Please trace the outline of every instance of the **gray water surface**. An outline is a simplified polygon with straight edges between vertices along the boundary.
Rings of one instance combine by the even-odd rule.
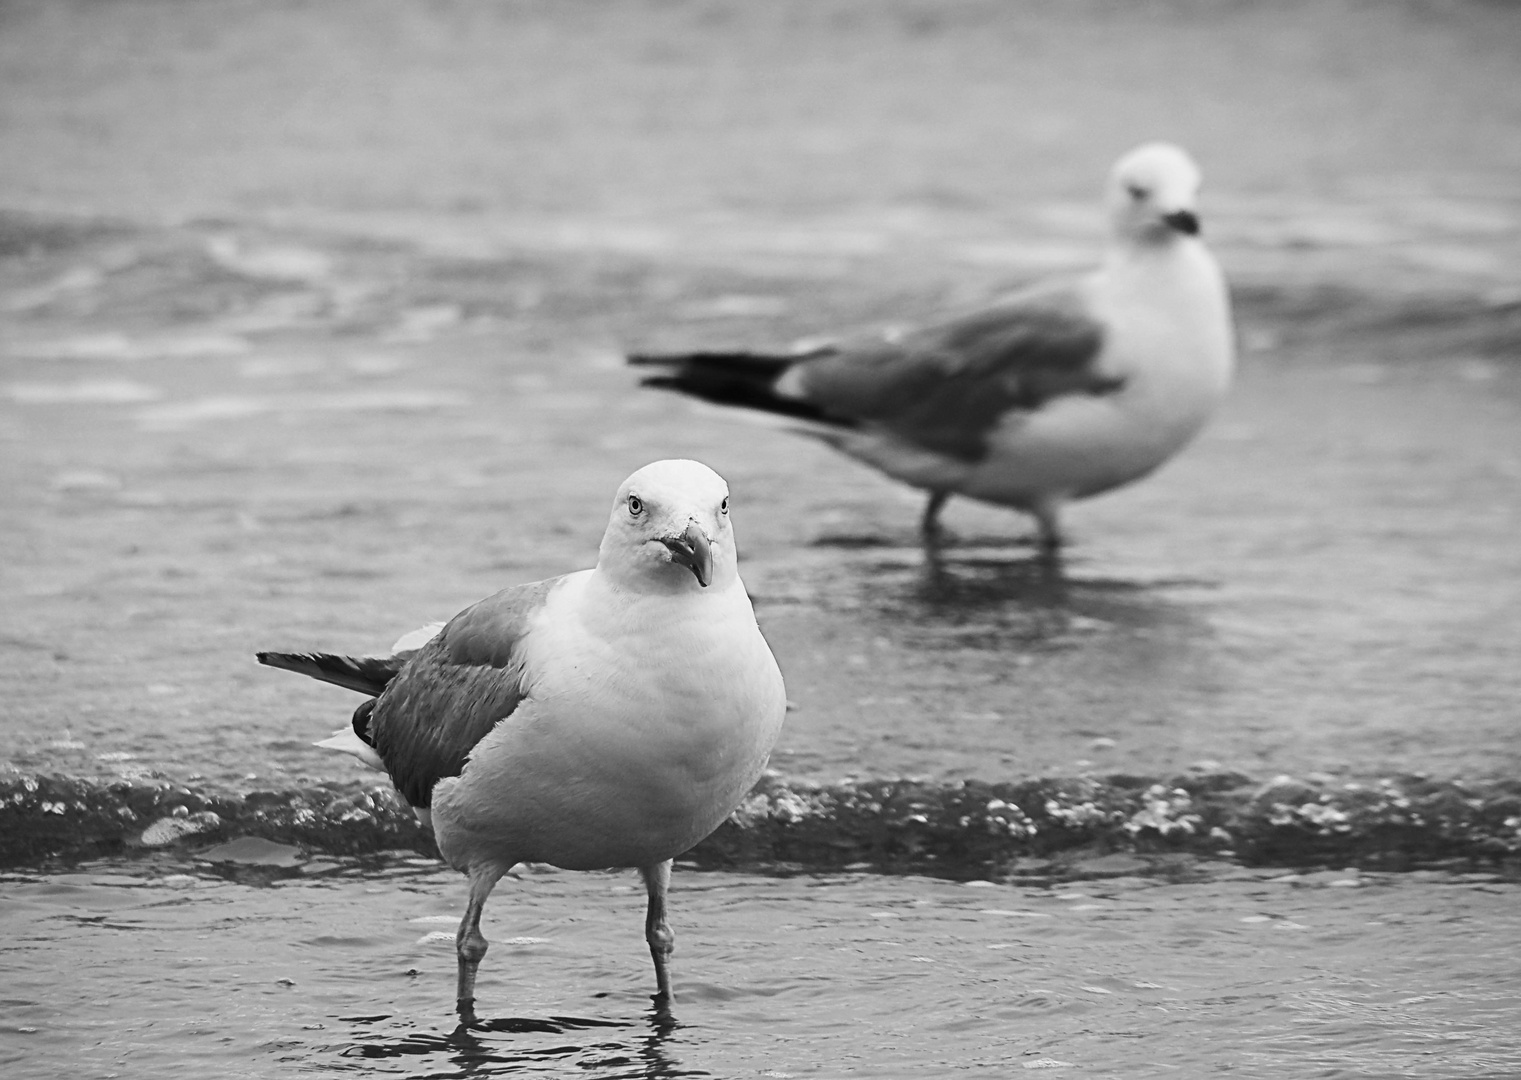
[[[39,383],[37,360],[0,356],[0,383],[19,388],[0,408],[11,441],[3,475],[13,513],[0,522],[5,590],[0,682],[13,723],[0,730],[0,753],[17,767],[93,775],[147,769],[243,789],[362,774],[362,767],[309,745],[348,719],[352,695],[256,667],[252,653],[267,648],[370,652],[501,587],[592,564],[610,490],[638,464],[676,454],[707,460],[730,480],[743,574],[795,701],[773,763],[793,777],[984,777],[1119,771],[1167,774],[1204,759],[1264,779],[1276,774],[1514,776],[1521,767],[1514,703],[1521,695],[1521,371],[1436,348],[1417,360],[1397,356],[1397,338],[1332,336],[1290,351],[1248,355],[1232,400],[1199,442],[1150,480],[1070,509],[1074,545],[1059,573],[1041,567],[1020,542],[1029,525],[1011,512],[953,501],[946,518],[959,541],[930,561],[913,533],[921,497],[799,436],[636,387],[611,357],[531,351],[505,326],[418,343],[352,343],[292,330],[228,356],[174,357],[160,341],[128,369],[169,403],[42,400],[26,387],[93,385],[121,369],[121,360],[51,361]]]
[[[667,1015],[657,1010],[642,929],[643,892],[634,875],[526,870],[498,887],[483,925],[493,945],[481,969],[477,1022],[463,1027],[452,1011],[454,929],[463,899],[462,879],[417,859],[365,866],[324,860],[282,870],[162,860],[0,877],[6,987],[0,1001],[0,1065],[8,1078],[341,1075],[454,1076],[999,1077],[1047,1068],[1082,1077],[1166,1076],[1496,1078],[1521,1074],[1521,892],[1489,875],[1254,872],[1222,863],[1180,864],[1173,880],[1131,876],[1037,887],[856,875],[769,877],[678,870],[673,895],[678,1000]]]
[[[1076,544],[1058,574],[1033,562],[1016,515],[957,503],[947,517],[959,541],[932,561],[913,537],[919,497],[803,439],[634,387],[613,353],[575,343],[588,324],[536,315],[403,334],[294,319],[254,333],[232,316],[168,330],[158,314],[102,337],[51,315],[0,346],[4,586],[0,751],[15,769],[98,777],[160,774],[208,788],[300,787],[361,772],[309,744],[348,719],[353,695],[255,667],[258,648],[384,649],[395,635],[505,586],[590,564],[615,483],[644,461],[681,454],[708,460],[731,481],[744,575],[796,702],[772,764],[793,779],[1162,773],[1206,759],[1263,779],[1280,772],[1515,776],[1521,564],[1521,381],[1513,367],[1440,340],[1417,356],[1396,337],[1330,334],[1248,353],[1228,408],[1200,441],[1153,480],[1071,511]],[[1515,885],[1481,879],[1242,870],[1054,887],[959,885],[919,878],[678,875],[678,1004],[668,1021],[652,1012],[638,888],[628,878],[527,873],[493,900],[479,1025],[461,1031],[449,1003],[461,881],[429,862],[355,866],[318,856],[298,871],[216,875],[182,855],[8,874],[3,881],[3,1065],[6,1077],[339,1074],[676,1076],[1004,1076],[1026,1067],[1097,1076],[1167,1075],[1500,1077],[1520,1073]],[[651,318],[623,278],[594,275],[574,287],[604,299],[627,329]]]

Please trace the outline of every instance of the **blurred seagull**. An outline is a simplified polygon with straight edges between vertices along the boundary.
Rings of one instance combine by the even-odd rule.
[[[921,524],[927,542],[939,536],[938,514],[953,494],[1020,509],[1036,517],[1042,547],[1051,552],[1063,542],[1059,520],[1062,504],[1133,482],[1157,468],[1191,440],[1226,395],[1234,366],[1233,330],[1225,278],[1200,238],[1196,202],[1201,173],[1186,152],[1168,143],[1148,143],[1122,156],[1109,175],[1106,198],[1111,241],[1101,267],[1078,280],[1037,285],[983,310],[915,330],[849,339],[786,355],[714,352],[629,356],[631,364],[665,369],[642,382],[717,402],[766,410],[814,422],[807,431],[851,456],[930,493]]]
[[[665,460],[640,468],[619,487],[595,568],[507,589],[398,642],[394,655],[382,658],[261,652],[257,660],[371,695],[354,713],[352,725],[319,745],[342,749],[385,771],[434,835],[446,860],[469,877],[468,904],[457,935],[459,1010],[471,1013],[477,968],[488,947],[479,925],[484,903],[497,881],[518,862],[543,862],[567,869],[638,868],[648,891],[646,930],[661,1000],[672,998],[668,964],[675,940],[665,913],[672,860],[716,829],[755,783],[779,734],[785,710],[783,681],[738,574],[727,484],[712,469],[693,461]]]

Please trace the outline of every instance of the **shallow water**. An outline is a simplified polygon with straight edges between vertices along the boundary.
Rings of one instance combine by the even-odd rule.
[[[1521,636],[1521,379],[1515,357],[1521,209],[1513,187],[1517,85],[1503,43],[1516,13],[1491,5],[1397,9],[1380,24],[1381,53],[1342,64],[1367,25],[1357,4],[1254,10],[945,6],[721,4],[704,13],[628,2],[586,13],[385,3],[365,17],[301,6],[22,5],[7,26],[0,225],[0,704],[0,762],[84,776],[147,771],[243,789],[354,774],[309,746],[348,715],[348,696],[253,667],[258,648],[374,650],[501,587],[589,564],[610,490],[647,460],[681,454],[705,459],[731,480],[743,570],[796,701],[775,764],[803,777],[1170,771],[1205,758],[1258,777],[1278,772],[1517,774]],[[623,349],[744,343],[762,347],[853,326],[915,321],[1097,255],[1095,188],[1113,150],[1163,120],[1205,160],[1207,232],[1239,294],[1243,371],[1224,412],[1193,446],[1153,478],[1069,513],[1075,546],[1058,581],[1031,565],[1018,515],[953,501],[946,520],[965,542],[928,567],[913,535],[922,497],[802,438],[636,387]],[[874,132],[869,145],[830,142],[830,132]],[[1123,78],[1085,75],[1101,59]]]
[[[511,328],[489,326],[417,345],[349,344],[299,332],[251,342],[239,356],[137,359],[132,374],[179,403],[255,402],[257,410],[159,428],[160,405],[0,401],[13,452],[4,480],[15,515],[0,525],[7,593],[0,678],[15,723],[0,731],[0,754],[19,767],[90,775],[148,769],[248,789],[363,771],[309,745],[348,718],[350,694],[255,667],[251,654],[265,648],[384,650],[396,636],[506,585],[584,566],[594,558],[607,492],[638,463],[675,454],[707,459],[731,480],[744,575],[796,702],[773,763],[787,774],[1006,778],[1045,772],[1169,772],[1206,758],[1246,773],[1514,775],[1521,764],[1512,704],[1521,694],[1521,544],[1521,371],[1437,350],[1422,360],[1386,359],[1389,338],[1319,340],[1291,354],[1250,355],[1225,414],[1179,459],[1150,481],[1070,510],[1075,545],[1060,576],[1046,573],[1016,541],[1028,528],[1015,514],[953,501],[946,518],[963,539],[930,565],[913,537],[919,497],[799,437],[633,387],[609,360],[526,351]],[[121,362],[72,360],[48,366],[77,379]],[[254,366],[297,351],[308,367],[274,376]],[[36,367],[36,361],[0,356],[0,384]],[[318,409],[311,383],[352,410]],[[410,394],[428,400],[406,412],[393,405]]]
[[[896,532],[893,544],[840,546],[826,537],[788,567],[784,586],[763,566],[751,576],[763,616],[784,641],[825,637],[831,650],[792,650],[788,682],[813,746],[788,745],[803,762],[815,750],[826,768],[989,776],[1002,770],[1165,769],[1208,758],[1248,772],[1426,770],[1448,775],[1515,771],[1514,703],[1521,695],[1520,547],[1510,540],[1521,527],[1521,383],[1514,372],[1491,368],[1477,380],[1455,361],[1428,365],[1349,361],[1329,353],[1301,363],[1250,360],[1224,417],[1167,474],[1068,513],[1079,543],[1055,579],[1007,543],[1024,523],[962,507],[969,542],[932,566]]]
[[[1214,863],[1181,864],[1173,879],[1126,877],[1028,887],[861,875],[769,877],[678,870],[673,893],[678,1000],[667,1018],[656,1011],[642,929],[643,891],[633,874],[581,874],[529,869],[499,885],[482,924],[493,944],[480,972],[478,1022],[463,1028],[452,1011],[453,932],[464,896],[461,878],[416,858],[387,865],[318,861],[281,869],[182,862],[104,862],[44,876],[12,872],[0,880],[6,987],[0,1006],[0,1066],[8,1077],[208,1076],[229,1067],[246,1077],[357,1072],[406,1076],[583,1075],[604,1077],[1009,1075],[1016,1069],[1065,1068],[1071,1076],[1502,1077],[1521,1072],[1521,890],[1485,875],[1256,872]]]

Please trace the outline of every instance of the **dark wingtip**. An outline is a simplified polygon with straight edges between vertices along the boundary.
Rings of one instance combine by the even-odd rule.
[[[717,352],[669,355],[628,354],[629,365],[665,369],[639,377],[639,386],[681,393],[716,404],[748,408],[843,427],[854,427],[854,421],[829,414],[814,404],[798,398],[779,395],[775,389],[776,380],[790,367],[807,356],[819,355],[828,350],[823,349],[795,356]]]
[[[391,657],[351,657],[322,653],[289,653],[262,651],[255,654],[259,663],[279,669],[303,675],[372,696],[378,696],[405,664],[405,658]]]

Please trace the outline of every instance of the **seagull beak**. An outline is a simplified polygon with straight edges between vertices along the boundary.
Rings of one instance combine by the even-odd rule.
[[[1181,210],[1162,215],[1162,221],[1169,227],[1176,231],[1191,236],[1199,234],[1201,228],[1199,218],[1192,210]]]
[[[671,550],[671,562],[691,568],[700,586],[707,587],[712,580],[713,560],[709,540],[697,523],[691,522],[681,536],[661,538],[661,542]]]

